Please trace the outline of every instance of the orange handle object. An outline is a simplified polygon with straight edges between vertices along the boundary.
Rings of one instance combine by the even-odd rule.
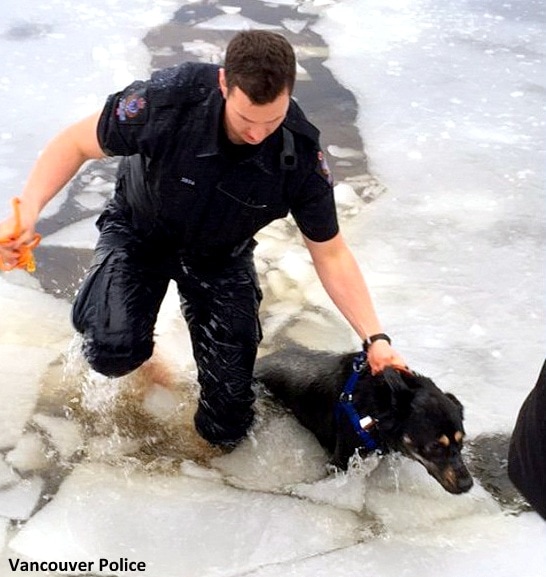
[[[23,268],[30,272],[34,272],[36,268],[35,262],[32,251],[38,245],[41,240],[41,236],[36,233],[30,242],[19,247],[19,256],[15,265],[7,265],[0,256],[0,271],[7,271],[12,270],[15,268]],[[13,233],[6,237],[0,238],[0,245],[6,245],[12,242],[21,236],[22,232],[20,209],[21,200],[15,197],[12,201],[12,205],[14,213],[15,225]]]

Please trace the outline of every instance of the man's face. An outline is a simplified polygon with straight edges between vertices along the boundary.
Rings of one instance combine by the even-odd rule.
[[[288,110],[290,99],[288,91],[281,93],[273,102],[261,105],[252,103],[243,91],[236,86],[228,92],[223,73],[223,69],[220,69],[220,88],[226,102],[225,109],[224,124],[229,140],[235,144],[250,144],[255,145],[260,143],[277,129],[284,120]]]

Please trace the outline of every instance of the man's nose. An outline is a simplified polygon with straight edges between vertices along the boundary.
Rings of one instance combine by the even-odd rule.
[[[265,139],[268,135],[266,127],[259,127],[255,126],[248,129],[247,130],[245,135],[248,142],[253,143],[258,143]]]

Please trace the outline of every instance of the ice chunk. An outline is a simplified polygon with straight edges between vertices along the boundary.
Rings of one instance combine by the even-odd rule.
[[[94,224],[96,221],[96,216],[79,221],[47,237],[42,240],[42,245],[47,246],[52,245],[88,249],[93,249],[98,239],[99,233]]]
[[[278,411],[264,416],[265,420],[258,424],[253,432],[253,436],[247,439],[232,453],[212,460],[212,464],[228,478],[232,485],[264,491],[277,491],[301,482],[311,482],[323,478],[327,471],[328,456],[311,433],[305,429],[290,415]]]
[[[268,288],[278,300],[288,300],[291,296],[297,300],[296,290],[291,285],[291,284],[282,272],[278,270],[271,270],[266,275]]]
[[[336,205],[341,208],[353,208],[356,206],[357,210],[360,200],[352,186],[346,183],[341,183],[336,185],[334,191],[335,195]]]
[[[241,7],[237,6],[233,6],[221,5],[219,7],[224,13],[229,14],[236,14],[240,12],[241,11]]]
[[[348,325],[339,314],[327,315],[323,312],[305,311],[295,322],[291,323],[286,331],[286,335],[291,339],[298,343],[311,348],[337,352],[346,351],[351,346],[351,342],[357,342],[356,337]]]
[[[156,384],[152,384],[148,389],[144,398],[143,407],[146,411],[159,420],[167,420],[175,414],[178,406],[178,402],[175,396],[170,390],[163,386]]]
[[[0,302],[1,320],[0,345],[24,345],[26,349],[17,349],[5,350],[6,358],[13,360],[8,364],[14,366],[21,365],[21,359],[25,360],[24,366],[28,371],[35,372],[33,353],[34,348],[49,348],[61,352],[65,349],[67,343],[73,333],[70,323],[70,305],[66,302],[62,301],[35,289],[6,282],[0,276]],[[13,271],[10,275],[10,280],[14,278],[13,274],[22,271]],[[2,359],[1,367],[5,366]]]
[[[81,194],[76,197],[77,202],[84,208],[90,210],[97,211],[101,210],[104,206],[106,202],[105,198],[101,193],[100,195],[100,190],[92,192],[86,191],[85,193]],[[111,185],[108,183],[109,187]]]
[[[20,477],[15,473],[10,465],[2,458],[0,458],[0,489],[10,486],[20,481]]]
[[[363,152],[364,151],[345,147],[341,147],[336,145],[329,145],[327,148],[328,152],[333,156],[339,158],[363,158]]]
[[[54,417],[42,414],[38,414],[33,416],[33,421],[42,429],[47,433],[55,448],[63,459],[68,459],[82,446],[83,442],[82,436],[80,431],[80,427],[77,423],[58,417]]]
[[[417,529],[425,531],[433,529],[438,522],[474,515],[492,515],[500,512],[500,506],[476,483],[470,492],[463,495],[453,495],[446,492],[426,471],[423,466],[409,459],[394,455],[390,455],[382,460],[377,469],[373,471],[367,484],[366,499],[367,509],[381,519],[390,534],[408,533],[417,533]]]
[[[48,365],[58,353],[47,348],[0,345],[0,365],[2,369],[2,387],[0,387],[0,447],[5,448],[15,446],[27,422],[31,415],[38,397],[40,376],[45,370]],[[24,364],[20,364],[22,356],[25,360]]]
[[[38,433],[24,433],[18,442],[16,447],[6,455],[6,461],[19,471],[23,472],[32,471],[36,471],[45,468],[48,464],[48,460],[45,453],[46,449],[43,441]]]
[[[299,34],[308,24],[308,20],[306,19],[297,20],[293,19],[287,19],[282,19],[282,23],[286,29],[295,34]]]
[[[22,480],[16,484],[0,491],[0,516],[18,520],[24,520],[28,519],[35,508],[39,499],[45,482],[40,477],[31,477],[33,478]]]
[[[278,267],[287,277],[301,286],[307,283],[315,278],[315,274],[314,269],[311,263],[310,257],[308,252],[302,248],[299,250],[287,250],[282,258],[278,262]]]
[[[146,571],[151,575],[173,575],[173,568],[184,577],[201,577],[239,574],[269,564],[307,557],[355,543],[358,536],[359,519],[357,515],[285,496],[238,490],[217,482],[191,478],[130,473],[102,465],[87,465],[77,468],[61,487],[57,497],[31,519],[9,545],[18,554],[38,560],[81,560],[82,550],[89,559],[126,557],[146,563]]]
[[[497,514],[490,516],[472,516],[460,521],[444,522],[426,534],[427,542],[415,542],[414,533],[401,537],[380,539],[310,559],[288,563],[282,566],[282,571],[277,567],[265,567],[249,573],[244,577],[278,577],[284,575],[303,577],[318,577],[370,575],[385,577],[418,576],[423,577],[439,577],[439,566],[443,577],[457,577],[461,575],[476,575],[500,577],[512,577],[523,573],[527,576],[539,577],[543,575],[546,564],[546,548],[537,546],[546,539],[546,524],[535,514],[527,514],[517,518]]]
[[[268,25],[237,14],[223,14],[197,24],[195,28],[211,30],[250,30],[254,29],[273,30],[277,30],[281,28],[281,26],[273,25]]]
[[[351,510],[358,512],[362,511],[365,505],[365,495],[366,483],[364,477],[351,477],[346,473],[338,473],[318,482],[309,484],[299,484],[294,487],[292,493],[295,495],[309,499],[314,502],[321,503],[327,503],[339,508]]]
[[[199,59],[206,62],[217,63],[221,62],[224,51],[224,47],[198,39],[191,42],[182,42],[182,46],[185,52],[187,52]]]

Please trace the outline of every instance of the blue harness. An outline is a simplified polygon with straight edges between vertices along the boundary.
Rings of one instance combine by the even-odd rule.
[[[367,364],[366,356],[364,352],[360,352],[353,360],[353,372],[349,377],[340,396],[337,406],[337,418],[340,419],[342,412],[345,412],[351,423],[356,433],[363,443],[363,446],[370,451],[374,451],[380,448],[378,444],[369,432],[376,424],[377,420],[369,416],[360,417],[353,403],[353,393],[360,374]]]

